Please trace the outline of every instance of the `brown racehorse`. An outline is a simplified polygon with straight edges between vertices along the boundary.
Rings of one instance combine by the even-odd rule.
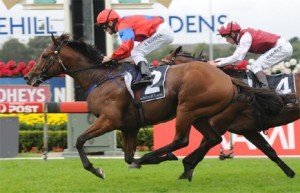
[[[90,91],[87,99],[89,111],[93,113],[97,118],[78,138],[76,143],[76,147],[78,151],[84,168],[99,177],[104,179],[104,174],[102,169],[94,168],[88,158],[83,148],[84,143],[88,140],[114,130],[118,129],[122,131],[124,143],[125,161],[134,167],[138,167],[143,164],[155,163],[177,149],[187,146],[189,142],[189,135],[192,124],[199,130],[206,140],[207,147],[212,147],[221,142],[222,138],[209,124],[209,119],[219,113],[229,108],[239,108],[239,104],[252,104],[263,114],[271,113],[278,114],[283,107],[283,103],[280,97],[270,91],[262,91],[257,89],[253,89],[232,79],[220,70],[204,63],[200,65],[196,62],[192,62],[181,65],[171,66],[166,74],[165,91],[165,98],[153,101],[142,103],[142,107],[144,111],[144,117],[147,123],[153,125],[169,120],[176,117],[176,132],[173,142],[166,146],[142,156],[139,160],[134,160],[134,155],[137,143],[137,135],[140,127],[142,126],[137,116],[138,112],[133,99],[125,86],[123,75],[123,69],[125,64],[111,65],[101,64],[103,57],[95,48],[82,42],[70,40],[68,35],[64,34],[57,38],[52,37],[52,43],[46,48],[38,59],[36,64],[26,76],[25,79],[29,85],[38,86],[44,81],[62,73],[68,74],[76,80],[85,91]],[[171,155],[167,159],[173,159]],[[133,65],[130,66],[134,69]]]
[[[210,121],[211,126],[216,129],[220,134],[224,134],[227,130],[233,133],[242,135],[251,142],[281,168],[288,177],[294,177],[295,173],[280,159],[273,148],[268,143],[259,132],[260,131],[267,130],[272,127],[288,124],[300,118],[300,109],[299,102],[295,94],[291,93],[292,94],[280,95],[286,105],[278,115],[273,115],[261,114],[254,109],[252,105],[247,105],[240,109],[239,113],[230,110],[229,108],[221,113],[213,117]],[[210,148],[206,143],[206,139],[203,139],[200,146],[191,154],[186,157],[183,161],[185,167],[185,171],[191,171],[204,157]],[[180,54],[181,47],[178,48],[162,59],[163,63],[174,65],[193,61],[198,59],[186,54]],[[228,117],[232,117],[236,117],[231,122],[222,120],[228,120]],[[186,172],[186,175],[182,178],[190,178],[189,172]],[[239,73],[236,77],[241,77]],[[198,60],[203,60],[203,58],[199,58]]]

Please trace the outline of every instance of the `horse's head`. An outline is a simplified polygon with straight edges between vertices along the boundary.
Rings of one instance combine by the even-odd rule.
[[[61,58],[62,52],[62,47],[64,47],[64,43],[69,39],[69,35],[63,35],[55,39],[53,35],[52,36],[52,41],[49,45],[42,53],[39,57],[35,65],[34,66],[24,78],[27,82],[29,85],[37,87],[38,86],[44,81],[60,74],[67,70]]]
[[[161,60],[163,64],[172,65],[174,65],[184,63],[195,61],[204,61],[206,62],[203,55],[202,54],[202,50],[199,57],[197,58],[191,55],[192,54],[187,54],[181,53],[182,49],[182,46],[178,46],[175,50],[172,51]]]
[[[176,58],[178,53],[180,53],[182,49],[182,46],[179,46],[179,47],[172,51],[161,60],[163,64],[172,65],[178,64],[179,63],[177,58]]]

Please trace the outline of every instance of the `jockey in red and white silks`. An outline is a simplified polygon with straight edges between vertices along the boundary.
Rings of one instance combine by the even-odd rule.
[[[257,77],[262,84],[262,87],[268,88],[268,83],[265,75],[263,71],[265,69],[267,69],[276,64],[287,59],[292,56],[293,49],[290,43],[285,39],[277,35],[267,32],[250,28],[245,29],[241,29],[239,25],[235,22],[230,22],[224,24],[219,30],[219,34],[226,39],[226,41],[232,44],[236,44],[237,47],[233,55],[225,58],[219,58],[214,61],[208,61],[213,65],[220,67],[239,62],[239,61],[243,60],[248,52],[262,55],[252,63],[250,69]]]
[[[145,56],[153,51],[163,47],[171,43],[174,39],[174,33],[170,26],[160,17],[156,16],[136,15],[120,18],[118,14],[112,9],[106,9],[99,13],[97,20],[97,24],[101,26],[104,30],[110,34],[119,33],[122,43],[114,52],[111,56],[105,56],[102,62],[107,62],[111,60],[120,60],[131,56],[134,61],[139,67],[141,71],[142,76],[142,80],[135,84],[148,84],[152,83],[152,79],[150,71],[148,67],[148,63]],[[141,42],[134,48],[134,41]]]

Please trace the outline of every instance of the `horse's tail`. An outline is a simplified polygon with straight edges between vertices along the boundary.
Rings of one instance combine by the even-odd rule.
[[[278,115],[283,108],[284,107],[284,103],[282,99],[275,91],[264,89],[257,88],[253,88],[249,86],[243,82],[237,79],[233,78],[232,79],[233,84],[237,86],[240,91],[240,93],[245,94],[248,102],[251,101],[258,110],[263,113],[270,115]]]

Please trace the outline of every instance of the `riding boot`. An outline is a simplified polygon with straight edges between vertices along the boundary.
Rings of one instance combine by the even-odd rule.
[[[142,76],[140,80],[133,83],[132,86],[134,88],[140,87],[145,85],[149,85],[153,83],[152,82],[151,72],[149,68],[147,63],[144,61],[142,61],[137,64],[137,65],[141,73],[141,77]]]
[[[266,75],[262,70],[260,71],[259,71],[255,74],[258,79],[262,85],[261,84],[261,88],[269,89],[269,85],[266,77]]]

